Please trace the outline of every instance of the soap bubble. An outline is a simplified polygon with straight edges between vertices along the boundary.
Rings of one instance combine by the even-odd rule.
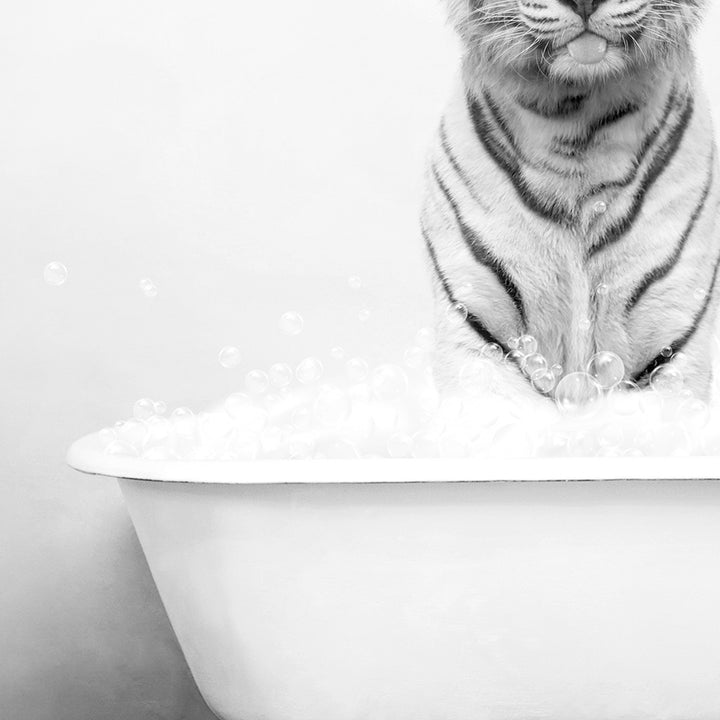
[[[367,308],[362,308],[358,313],[358,318],[360,322],[366,322],[370,319],[371,315],[371,311]]]
[[[224,404],[224,408],[229,417],[234,420],[238,428],[246,431],[259,432],[263,430],[268,420],[268,414],[265,409],[255,404],[250,397],[242,393],[234,393],[227,397]]]
[[[605,201],[600,200],[593,204],[593,212],[598,215],[601,215],[607,212],[608,206]]]
[[[304,325],[303,317],[298,312],[290,311],[283,314],[280,319],[279,326],[282,332],[287,335],[294,336],[298,335],[302,332]]]
[[[557,363],[555,364],[554,364],[550,367],[550,371],[554,374],[556,378],[561,378],[564,373],[564,369],[562,365]]]
[[[188,437],[194,435],[196,423],[194,413],[189,408],[183,407],[179,407],[174,410],[170,417],[176,432],[179,435]]]
[[[335,360],[340,361],[344,359],[346,355],[345,349],[339,346],[334,346],[330,351],[331,357]]]
[[[377,398],[385,402],[394,403],[398,402],[404,398],[408,392],[409,384],[407,376],[402,368],[396,365],[389,364],[385,364],[377,367],[373,372],[371,379],[371,386],[374,393]]]
[[[312,384],[320,380],[324,370],[322,362],[317,357],[308,357],[299,363],[296,369],[296,376],[299,382],[306,385]]]
[[[606,297],[609,293],[609,286],[604,283],[599,283],[596,287],[595,291],[597,296],[602,297]]]
[[[521,338],[513,336],[508,339],[507,344],[508,348],[511,350],[515,350],[519,349],[520,339]]]
[[[155,415],[146,420],[146,426],[148,430],[148,442],[153,443],[161,443],[167,440],[173,432],[173,424],[166,418]]]
[[[546,394],[550,393],[554,388],[557,381],[556,377],[552,371],[547,369],[539,369],[531,374],[531,385],[539,392]]]
[[[155,405],[153,401],[147,398],[143,398],[135,402],[133,409],[133,417],[138,420],[147,420],[155,415]]]
[[[167,411],[167,406],[165,402],[161,400],[156,400],[158,401],[154,401],[154,410],[156,415],[164,415]]]
[[[487,358],[488,360],[500,362],[504,357],[504,352],[500,345],[493,343],[487,343],[481,348],[480,353],[483,358]]]
[[[666,346],[661,349],[660,355],[664,358],[668,359],[672,357],[674,352],[673,348],[670,346]]]
[[[522,368],[526,355],[519,349],[511,350],[503,359],[504,364],[512,366],[516,366]]]
[[[584,409],[599,399],[601,391],[600,387],[594,379],[586,373],[580,372],[574,372],[563,377],[558,383],[555,389],[555,399],[558,406],[562,411],[573,412]]]
[[[369,367],[367,363],[364,359],[355,357],[347,361],[346,366],[346,373],[350,381],[354,383],[360,383],[367,379],[369,372]]]
[[[314,406],[314,412],[315,416],[322,425],[331,427],[339,425],[347,419],[351,411],[351,404],[350,400],[345,392],[336,386],[330,385],[324,385],[320,389],[316,398]]]
[[[446,316],[448,323],[451,327],[459,327],[467,320],[469,313],[468,308],[462,303],[457,302],[451,305],[446,312]]]
[[[232,369],[238,366],[241,361],[241,354],[239,349],[234,346],[224,346],[219,353],[218,359],[221,366],[227,369]]]
[[[271,366],[269,373],[269,377],[270,381],[275,388],[282,389],[288,387],[292,382],[294,375],[292,368],[287,363],[276,363]]]
[[[425,350],[432,350],[435,345],[435,336],[432,329],[425,327],[417,331],[415,338],[415,344]]]
[[[623,380],[625,373],[625,368],[622,359],[616,354],[611,352],[603,351],[594,355],[589,362],[587,368],[587,372],[598,384],[602,389],[609,389],[613,387]]]
[[[706,298],[707,292],[704,288],[696,288],[693,293],[693,297],[698,301],[702,301]]]
[[[141,421],[135,419],[131,419],[124,422],[116,431],[119,441],[131,445],[137,449],[141,449],[149,439],[149,431],[146,425]]]
[[[158,288],[150,278],[144,278],[139,281],[139,285],[140,289],[144,296],[149,299],[153,299],[157,297],[158,293]]]
[[[358,290],[362,288],[363,284],[362,279],[358,276],[355,275],[348,278],[348,284],[352,290]]]
[[[640,393],[638,385],[630,380],[622,380],[613,387],[608,395],[608,406],[611,411],[618,415],[636,415],[640,410]]]
[[[46,283],[53,286],[61,286],[66,282],[68,275],[68,271],[65,265],[59,262],[54,261],[45,266],[43,276]]]
[[[592,325],[592,320],[589,318],[584,318],[579,321],[578,326],[581,332],[586,333],[591,329]]]
[[[517,349],[524,355],[529,355],[537,352],[538,348],[537,340],[532,336],[524,333],[518,340],[518,344]]]
[[[265,393],[268,389],[270,385],[270,378],[267,373],[259,369],[255,369],[247,373],[245,377],[245,386],[248,392],[259,395]]]
[[[522,367],[531,378],[537,371],[543,371],[547,370],[548,366],[547,360],[539,353],[532,353],[524,358],[522,365]]]
[[[684,379],[682,372],[675,366],[668,364],[658,366],[651,374],[650,377],[650,384],[653,389],[662,394],[666,395],[679,393],[683,389]]]

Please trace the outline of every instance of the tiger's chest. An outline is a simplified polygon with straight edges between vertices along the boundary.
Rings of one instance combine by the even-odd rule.
[[[501,345],[520,334],[533,334],[547,359],[569,370],[583,369],[594,352],[607,349],[620,355],[629,369],[640,367],[687,332],[689,322],[698,317],[716,278],[718,197],[711,124],[704,104],[668,83],[651,106],[642,108],[631,100],[618,100],[609,109],[578,119],[535,117],[532,109],[507,108],[488,95],[472,101],[459,100],[444,119],[433,164],[432,190],[426,220],[436,259],[451,284],[451,292]]]

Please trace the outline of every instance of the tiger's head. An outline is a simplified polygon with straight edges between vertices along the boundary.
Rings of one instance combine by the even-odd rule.
[[[523,76],[534,76],[567,83],[599,82],[609,77],[626,75],[643,68],[652,69],[672,61],[681,53],[688,53],[691,34],[699,22],[707,0],[448,0],[451,19],[460,34],[472,61],[480,67],[489,65]]]

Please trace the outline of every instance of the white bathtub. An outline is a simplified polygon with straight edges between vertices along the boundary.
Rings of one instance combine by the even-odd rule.
[[[697,720],[720,718],[720,485],[719,460],[698,458],[499,461],[272,461],[252,463],[156,462],[104,456],[94,435],[73,445],[68,460],[78,470],[121,478],[120,485],[162,599],[199,688],[215,715],[225,720]]]

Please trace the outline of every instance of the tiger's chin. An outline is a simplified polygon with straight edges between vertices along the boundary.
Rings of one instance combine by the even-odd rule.
[[[546,74],[549,79],[575,85],[582,84],[587,85],[600,83],[611,78],[621,77],[630,73],[633,68],[633,64],[625,49],[614,45],[608,45],[600,57],[587,61],[583,56],[577,57],[566,45],[556,51],[554,57],[550,58],[546,67]]]

